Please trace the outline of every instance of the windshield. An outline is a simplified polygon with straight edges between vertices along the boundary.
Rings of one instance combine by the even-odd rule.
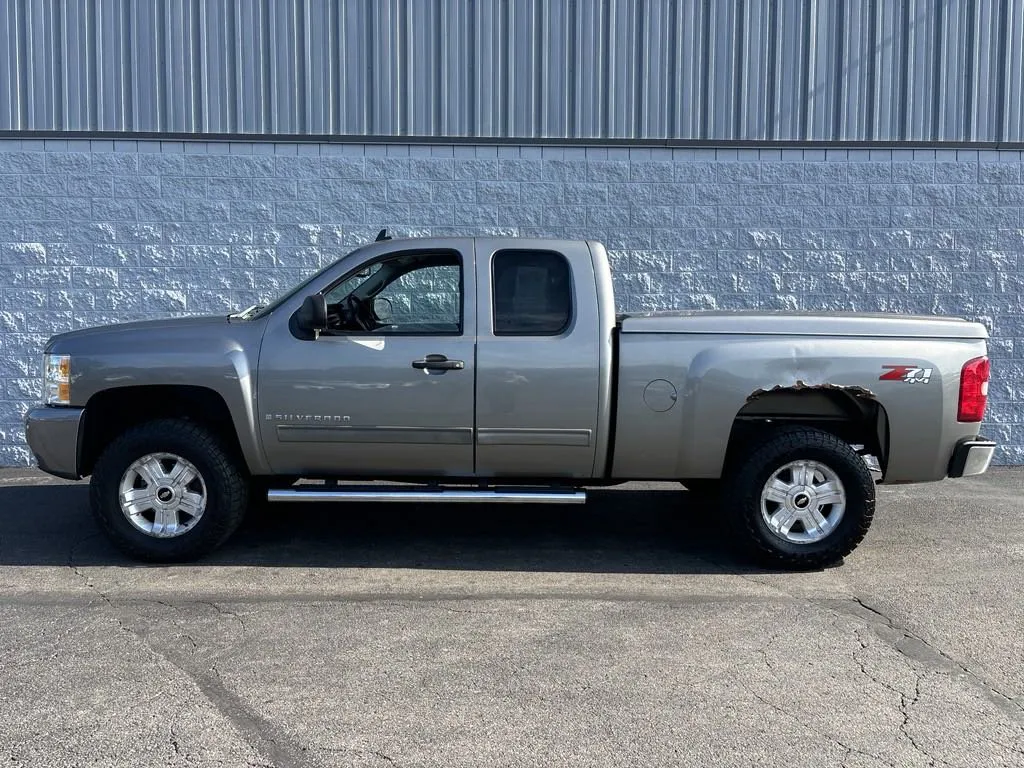
[[[266,306],[257,306],[254,310],[245,312],[243,319],[252,320],[261,318],[271,313],[288,300],[306,290],[309,285],[320,277],[328,270],[332,268],[344,258],[352,254],[347,255],[326,266],[306,279]]]

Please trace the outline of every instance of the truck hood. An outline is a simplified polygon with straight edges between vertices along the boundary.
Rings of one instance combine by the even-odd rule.
[[[138,340],[143,342],[164,340],[170,337],[180,336],[192,338],[207,334],[214,335],[223,332],[229,321],[223,314],[216,316],[198,316],[122,323],[83,329],[57,335],[51,338],[46,345],[46,353],[71,354],[85,347],[92,347],[95,342],[108,342],[113,345]]]
[[[983,325],[959,318],[871,313],[818,313],[751,311],[676,311],[621,316],[621,332],[626,333],[646,333],[817,336],[929,338],[988,339],[988,333]]]

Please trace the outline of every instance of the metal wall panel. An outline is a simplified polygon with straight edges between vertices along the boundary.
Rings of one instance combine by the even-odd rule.
[[[462,137],[851,141],[1024,141],[1024,0],[0,0],[0,130],[27,130]]]

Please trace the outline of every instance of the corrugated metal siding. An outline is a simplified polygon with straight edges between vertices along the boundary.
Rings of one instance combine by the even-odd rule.
[[[659,139],[1024,141],[1024,0],[479,0],[0,0],[0,129],[204,133]]]

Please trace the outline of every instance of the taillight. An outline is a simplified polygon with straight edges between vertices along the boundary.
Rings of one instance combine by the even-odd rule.
[[[966,362],[962,369],[960,383],[958,414],[957,421],[962,422],[982,422],[986,408],[990,370],[990,363],[988,357],[979,357]]]

